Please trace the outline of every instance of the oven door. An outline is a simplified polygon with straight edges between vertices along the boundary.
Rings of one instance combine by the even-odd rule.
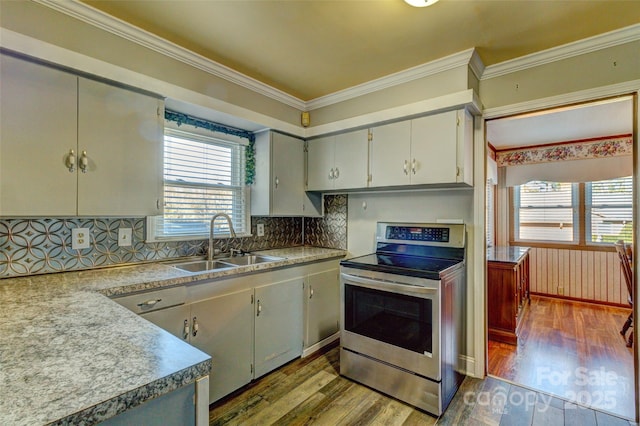
[[[401,368],[436,381],[441,381],[440,346],[440,281],[348,268],[343,268],[341,272],[341,344],[343,348]]]

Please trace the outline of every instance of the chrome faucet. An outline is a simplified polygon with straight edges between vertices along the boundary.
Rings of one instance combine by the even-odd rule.
[[[214,234],[214,222],[218,217],[222,217],[226,219],[229,229],[230,234],[230,238],[235,238],[236,234],[230,217],[227,213],[216,213],[212,218],[210,222],[209,249],[208,247],[208,259],[210,262],[213,258],[214,250],[213,246]]]

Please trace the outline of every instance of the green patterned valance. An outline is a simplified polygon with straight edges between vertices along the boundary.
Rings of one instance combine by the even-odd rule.
[[[179,126],[183,124],[188,124],[198,128],[203,128],[214,132],[218,132],[244,138],[249,140],[249,144],[245,151],[246,167],[245,182],[248,186],[254,183],[255,175],[255,134],[245,130],[236,128],[213,122],[181,113],[165,109],[165,119],[174,122]]]

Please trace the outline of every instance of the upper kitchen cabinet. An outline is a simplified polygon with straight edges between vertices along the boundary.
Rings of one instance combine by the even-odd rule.
[[[461,109],[427,116],[411,120],[411,184],[440,184],[463,183],[471,186],[473,182],[473,119],[470,113],[465,109]]]
[[[153,97],[79,77],[69,73],[2,54],[0,61],[2,88],[0,123],[0,216],[138,216],[158,214],[161,210],[162,178],[162,101]]]
[[[473,118],[466,109],[459,109],[372,128],[371,159],[371,187],[401,186],[412,185],[464,184],[472,185]]]
[[[73,157],[77,155],[77,77],[71,74],[4,55],[0,55],[1,94],[0,99],[0,216],[70,216],[76,214],[76,163]]]
[[[163,161],[162,142],[164,113],[162,102],[158,99],[96,81],[79,78],[78,153],[80,173],[78,179],[78,215],[138,216],[155,215],[160,213]],[[81,167],[86,157],[86,170]]]
[[[395,123],[375,127],[371,129],[371,178],[370,185],[373,187],[396,186],[410,184],[411,172],[410,174],[411,160],[411,121],[403,121]]]
[[[317,215],[318,213],[308,208],[312,203],[307,203],[304,187],[304,142],[299,139],[279,133],[269,131],[260,133],[256,136],[255,147],[256,168],[255,173],[255,182],[251,187],[251,214],[258,216],[292,216]]]
[[[344,133],[334,136],[318,138],[307,142],[307,191],[330,191],[363,188],[367,186],[368,168],[368,129]]]

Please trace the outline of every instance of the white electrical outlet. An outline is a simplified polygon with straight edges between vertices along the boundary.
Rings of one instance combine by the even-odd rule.
[[[257,224],[257,236],[264,236],[264,224]]]
[[[132,228],[119,228],[118,231],[118,246],[122,247],[127,246],[131,246],[132,244]]]
[[[72,249],[77,250],[90,248],[90,234],[88,228],[72,228]]]

